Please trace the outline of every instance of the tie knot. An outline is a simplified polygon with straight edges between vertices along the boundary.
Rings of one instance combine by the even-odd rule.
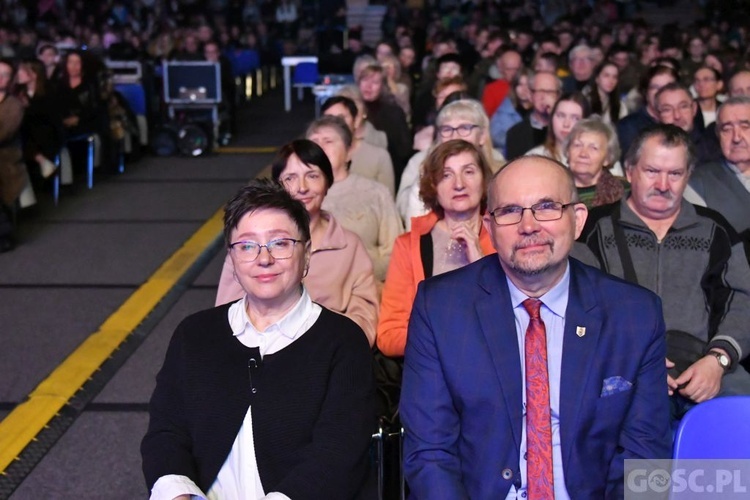
[[[524,300],[522,304],[526,310],[532,320],[540,319],[540,309],[543,302],[538,299],[529,298],[529,299]]]

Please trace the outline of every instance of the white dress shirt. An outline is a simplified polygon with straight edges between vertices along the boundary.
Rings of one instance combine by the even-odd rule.
[[[210,489],[206,494],[188,477],[179,475],[167,475],[158,479],[151,492],[151,500],[170,500],[181,495],[191,495],[192,499],[211,500],[236,499],[269,500],[291,500],[285,495],[278,492],[265,493],[261,482],[255,455],[251,408],[249,407],[229,454]],[[257,330],[248,317],[244,298],[231,305],[228,311],[228,320],[234,336],[246,347],[258,347],[262,356],[275,353],[285,348],[301,337],[318,319],[322,310],[320,305],[313,303],[307,291],[303,288],[302,295],[296,304],[285,316],[262,331]]]
[[[553,473],[555,500],[570,500],[565,484],[561,450],[560,427],[560,392],[563,338],[565,323],[565,315],[568,301],[570,278],[570,268],[568,264],[566,270],[559,283],[539,298],[542,302],[540,314],[545,326],[546,336],[551,418]],[[523,418],[519,468],[521,477],[520,488],[511,488],[505,500],[527,498],[527,462],[526,458],[527,446],[525,367],[525,335],[530,319],[522,303],[529,298],[508,279],[508,283],[515,319],[522,374]]]

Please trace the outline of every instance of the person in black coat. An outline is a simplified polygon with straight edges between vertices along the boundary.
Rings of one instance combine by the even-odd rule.
[[[393,164],[394,174],[397,184],[406,165],[413,152],[412,145],[412,134],[405,113],[388,91],[384,82],[385,76],[383,69],[379,64],[372,64],[365,67],[358,76],[357,83],[361,92],[367,108],[367,119],[375,128],[386,133],[388,144],[388,150]]]
[[[193,495],[223,498],[262,498],[271,493],[296,500],[375,498],[368,455],[371,436],[376,424],[375,391],[370,348],[363,330],[351,320],[312,302],[302,283],[311,253],[309,216],[303,204],[295,199],[280,185],[270,180],[256,180],[240,190],[225,208],[224,237],[237,280],[246,293],[242,300],[188,316],[178,327],[170,343],[150,404],[150,424],[141,446],[143,470],[152,499],[188,498]]]

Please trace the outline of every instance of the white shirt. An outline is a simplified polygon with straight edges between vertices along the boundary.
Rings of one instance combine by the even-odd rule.
[[[737,177],[740,182],[746,190],[750,192],[750,173],[746,174],[739,170],[739,169],[736,165],[729,162],[725,162],[729,168]]]
[[[170,475],[159,477],[151,492],[151,500],[170,500],[180,495],[189,494],[193,499],[210,500],[235,499],[272,500],[291,500],[285,495],[278,492],[265,493],[261,482],[255,455],[251,408],[249,407],[229,454],[207,494],[203,492],[189,477],[178,475]],[[248,317],[246,310],[246,299],[244,298],[231,305],[228,311],[228,320],[234,336],[246,347],[258,347],[262,356],[280,351],[301,337],[318,319],[322,310],[320,305],[313,303],[307,291],[303,288],[302,295],[296,304],[285,316],[262,331],[257,330]]]

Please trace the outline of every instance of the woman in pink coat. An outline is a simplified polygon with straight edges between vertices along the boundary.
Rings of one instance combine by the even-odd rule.
[[[355,321],[364,331],[371,346],[374,344],[378,312],[378,293],[371,260],[363,244],[355,234],[345,229],[328,213],[320,209],[326,194],[333,183],[333,174],[331,164],[323,149],[312,141],[304,139],[293,141],[280,149],[272,165],[272,177],[306,207],[310,216],[312,250],[309,268],[303,282],[314,301]],[[215,305],[241,299],[243,291],[233,275],[233,266],[227,254],[221,276]]]

